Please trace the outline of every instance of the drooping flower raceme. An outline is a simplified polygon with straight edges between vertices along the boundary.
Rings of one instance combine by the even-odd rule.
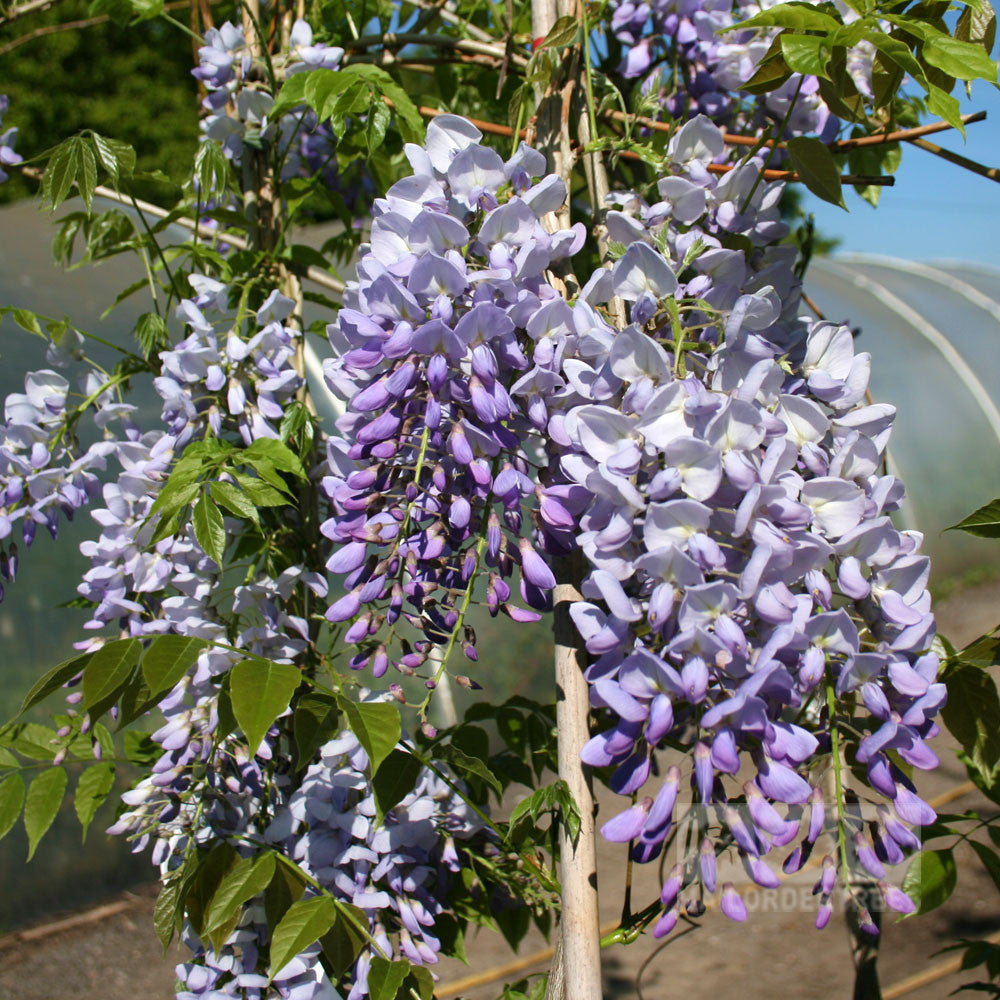
[[[434,932],[435,919],[445,911],[449,887],[460,870],[462,844],[481,832],[482,822],[443,779],[423,769],[413,790],[378,823],[367,756],[352,733],[345,732],[320,749],[320,760],[306,771],[303,781],[266,833],[268,841],[286,846],[291,857],[326,889],[362,910],[368,918],[373,941],[384,954],[393,957],[397,940],[400,955],[417,965],[436,964],[441,943]],[[378,954],[373,945],[364,949],[357,961],[348,1000],[359,1000],[368,993],[368,972],[372,957]]]
[[[786,134],[817,134],[832,139],[839,123],[821,98],[818,77],[794,73],[781,86],[757,98],[743,90],[772,45],[777,29],[753,28],[732,32],[731,27],[774,5],[728,0],[656,0],[650,3],[636,3],[631,0],[613,0],[610,28],[625,50],[619,70],[627,78],[646,77],[646,86],[660,93],[664,111],[675,120],[703,113],[719,123],[748,132],[765,128],[773,122],[787,119]],[[849,50],[848,67],[861,93],[870,94],[872,47],[865,41]],[[858,16],[843,5],[845,21],[849,22]]]
[[[480,143],[480,131],[463,119],[444,115],[429,124],[426,148],[406,146],[413,171],[376,202],[371,235],[330,336],[338,357],[326,365],[327,384],[348,399],[332,475],[323,483],[335,513],[321,530],[337,544],[327,569],[343,577],[344,594],[329,607],[327,619],[348,624],[345,639],[359,648],[352,665],[381,678],[390,664],[410,674],[426,657],[430,643],[446,647],[445,660],[456,642],[475,660],[474,640],[462,624],[479,574],[488,574],[487,601],[493,615],[502,609],[516,621],[538,617],[510,603],[509,575],[520,564],[522,599],[532,607],[546,609],[554,579],[532,537],[539,528],[544,546],[555,547],[574,522],[558,492],[544,491],[529,474],[530,438],[549,424],[545,400],[563,384],[559,366],[595,324],[590,309],[573,310],[546,276],[546,270],[571,257],[583,243],[583,226],[549,234],[539,220],[561,207],[567,195],[562,180],[545,172],[543,156],[523,145],[508,162]],[[391,646],[401,618],[417,628],[415,648]]]
[[[568,410],[563,424],[573,452],[560,458],[561,473],[593,495],[577,537],[590,565],[582,601],[571,612],[594,660],[587,672],[595,708],[610,710],[615,725],[591,739],[582,756],[593,766],[613,766],[612,789],[640,800],[603,826],[607,838],[632,844],[633,858],[645,863],[659,856],[691,793],[699,829],[692,855],[680,858],[662,889],[663,914],[654,932],[664,934],[676,923],[682,893],[715,892],[715,854],[733,845],[754,882],[767,887],[778,883],[765,857],[797,841],[783,868],[790,873],[802,865],[832,812],[847,831],[847,845],[820,884],[820,925],[827,919],[834,875],[846,882],[854,865],[880,881],[888,905],[906,910],[913,904],[887,884],[884,863],[896,863],[917,840],[907,826],[930,822],[934,815],[889,754],[916,768],[934,768],[938,759],[926,744],[945,694],[930,645],[935,631],[919,534],[895,529],[889,517],[902,501],[903,485],[883,468],[894,408],[865,402],[870,358],[856,352],[847,326],[790,319],[781,305],[798,297],[789,259],[764,262],[785,228],[767,217],[778,190],[760,184],[750,202],[738,196],[746,184],[739,168],[718,181],[704,178],[698,195],[671,177],[660,182],[665,202],[609,219],[609,230],[627,244],[621,259],[590,285],[597,303],[616,293],[629,303],[631,322],[584,375],[578,361],[564,360],[564,372],[587,401]],[[867,828],[844,801],[823,804],[822,777],[832,750],[857,725],[867,732],[854,753],[881,808]],[[713,125],[698,118],[678,134],[672,152],[677,159],[697,136],[705,158],[722,139]],[[723,246],[734,231],[752,242],[751,258]],[[747,914],[732,892],[722,892],[723,911],[740,920]],[[686,752],[664,758],[665,774],[657,773],[657,751],[666,739]]]

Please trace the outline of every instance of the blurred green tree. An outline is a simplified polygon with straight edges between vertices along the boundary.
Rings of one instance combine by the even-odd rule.
[[[12,110],[5,124],[19,127],[18,149],[27,160],[85,128],[122,139],[135,147],[140,169],[160,169],[177,180],[189,170],[198,135],[196,81],[190,76],[191,52],[176,43],[176,29],[158,18],[128,28],[107,19],[85,24],[103,16],[93,5],[77,0],[66,0],[52,8],[0,26],[0,90],[10,97]],[[34,185],[20,177],[14,177],[0,188],[0,205],[32,194]],[[70,22],[78,26],[65,30]]]

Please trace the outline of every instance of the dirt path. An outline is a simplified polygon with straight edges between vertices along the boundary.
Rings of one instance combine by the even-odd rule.
[[[611,948],[604,953],[605,997],[644,1000],[707,1000],[732,996],[742,1000],[826,1000],[850,998],[853,979],[847,935],[837,914],[823,933],[812,929],[811,874],[786,889],[748,894],[746,898],[751,914],[746,924],[735,925],[717,912],[707,913],[699,929],[662,948],[648,936],[630,946]],[[184,955],[174,950],[164,958],[151,929],[152,894],[141,892],[125,898],[128,908],[75,928],[35,940],[0,939],[0,1000],[168,1000],[173,994],[173,967]],[[942,960],[934,954],[955,937],[981,938],[1000,930],[1000,898],[971,851],[959,852],[961,869],[958,889],[946,905],[923,918],[898,922],[888,919],[882,936],[880,966],[884,989]],[[937,607],[943,633],[960,645],[1000,622],[1000,582],[951,597]],[[500,936],[481,931],[466,942],[471,967],[447,960],[438,965],[442,998],[455,995],[446,987],[456,981],[507,963],[514,958]],[[601,922],[612,923],[620,913],[624,848],[599,841],[599,883],[610,888],[601,897]],[[936,742],[943,766],[920,783],[926,797],[938,796],[964,781],[965,774],[942,739]],[[975,974],[961,972],[904,994],[908,1000],[939,1000]],[[643,905],[659,890],[655,870],[635,869],[636,904]],[[460,991],[469,1000],[490,1000],[501,993],[503,979]],[[948,804],[946,811],[960,812],[983,804],[974,793]],[[546,947],[539,935],[528,935],[520,954],[526,956]],[[530,971],[543,971],[548,961],[542,961]],[[506,976],[508,983],[526,973]],[[639,987],[635,983],[645,962]]]

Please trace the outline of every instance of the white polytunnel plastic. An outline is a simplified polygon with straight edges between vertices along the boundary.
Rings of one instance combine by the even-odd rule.
[[[891,470],[905,480],[908,498],[899,525],[925,532],[924,550],[933,557],[935,580],[960,577],[1000,560],[1000,543],[944,530],[1000,493],[1000,270],[958,261],[923,263],[866,254],[845,254],[813,261],[806,278],[806,291],[825,318],[847,322],[856,332],[856,348],[872,354],[871,392],[875,400],[893,403],[899,410],[890,445]]]

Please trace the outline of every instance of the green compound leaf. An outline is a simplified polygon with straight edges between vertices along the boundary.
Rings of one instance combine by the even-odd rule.
[[[87,710],[113,696],[116,691],[124,685],[138,661],[142,652],[141,643],[136,639],[124,639],[106,643],[91,656],[83,671],[83,709]]]
[[[92,655],[88,653],[68,659],[48,672],[34,684],[25,697],[19,709],[19,715],[43,700],[50,694],[63,686],[83,668]]]
[[[293,728],[296,750],[296,769],[299,770],[311,763],[317,750],[335,734],[339,724],[339,714],[336,697],[322,692],[312,691],[299,698],[294,711]]]
[[[411,969],[410,962],[404,959],[392,962],[380,957],[374,957],[372,961],[368,979],[368,983],[371,1000],[395,1000],[401,988]]]
[[[995,682],[990,674],[979,666],[965,665],[947,671],[943,676],[948,692],[948,700],[941,713],[945,725],[961,744],[973,766],[979,771],[987,785],[992,785],[1000,769],[1000,699]]]
[[[394,748],[380,766],[373,779],[373,787],[376,805],[376,824],[381,825],[385,815],[415,788],[422,766],[416,758],[407,752]]]
[[[264,892],[274,876],[276,861],[273,853],[268,852],[239,860],[225,875],[208,904],[203,921],[203,930],[208,934],[237,915],[245,903]]]
[[[201,653],[209,644],[206,640],[178,635],[165,635],[154,639],[142,659],[142,672],[149,689],[151,698],[173,688],[197,661]]]
[[[944,530],[961,530],[980,537],[991,538],[1000,538],[1000,497],[979,508],[954,525]]]

